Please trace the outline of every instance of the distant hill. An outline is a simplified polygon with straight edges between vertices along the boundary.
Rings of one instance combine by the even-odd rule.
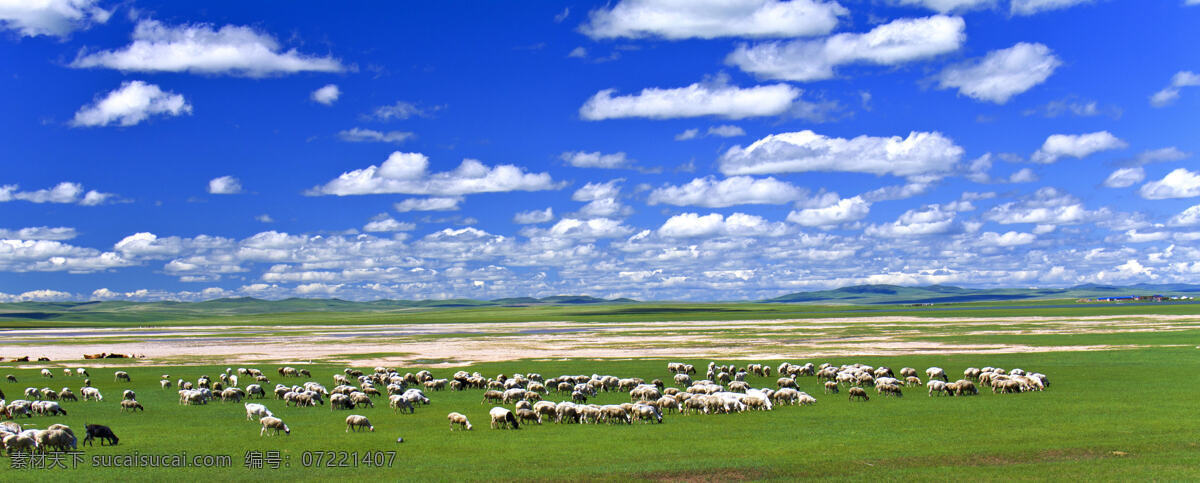
[[[762,302],[787,303],[896,304],[906,304],[982,302],[1088,298],[1133,295],[1194,295],[1200,293],[1200,285],[1178,284],[1141,284],[1124,287],[1092,284],[1085,284],[1068,288],[1054,289],[1021,289],[1011,288],[989,289],[973,289],[944,285],[917,286],[879,285],[860,285],[827,290],[793,293],[765,300]]]

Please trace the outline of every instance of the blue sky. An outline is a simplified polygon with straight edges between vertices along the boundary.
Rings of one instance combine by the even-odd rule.
[[[0,3],[0,163],[0,300],[195,300],[229,296],[427,299],[581,294],[645,299],[738,300],[864,283],[947,284],[975,287],[1194,282],[1200,271],[1200,137],[1196,137],[1200,94],[1200,2],[1193,0],[788,0],[553,2],[329,6],[313,2],[278,5],[213,1],[199,9],[177,2],[45,1]]]

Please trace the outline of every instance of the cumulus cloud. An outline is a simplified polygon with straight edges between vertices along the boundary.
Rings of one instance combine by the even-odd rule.
[[[906,138],[859,136],[852,139],[828,137],[806,130],[766,136],[746,147],[734,146],[721,156],[718,162],[720,171],[727,175],[736,175],[820,171],[851,172],[910,177],[915,176],[940,176],[950,172],[965,152],[950,139],[937,132],[911,132]]]
[[[1063,156],[1069,156],[1081,159],[1097,152],[1108,150],[1122,149],[1128,146],[1126,142],[1116,137],[1107,131],[1101,131],[1092,133],[1076,135],[1055,134],[1048,137],[1041,148],[1032,155],[1030,161],[1037,163],[1048,164],[1056,161]]]
[[[398,120],[402,120],[414,117],[423,117],[429,115],[429,111],[412,103],[404,101],[397,101],[396,103],[377,107],[369,117],[382,121]]]
[[[1004,104],[1012,97],[1028,90],[1046,81],[1062,63],[1044,44],[1021,42],[1009,48],[991,51],[985,57],[945,68],[937,77],[940,89],[957,88],[959,93],[978,100]]]
[[[673,216],[664,222],[657,230],[658,235],[668,238],[690,238],[724,236],[733,237],[774,236],[780,236],[786,233],[786,226],[781,223],[772,223],[761,217],[742,213],[735,213],[726,217],[720,214],[716,213],[701,216],[695,213],[686,213]]]
[[[787,220],[803,226],[816,227],[825,227],[859,220],[865,218],[869,214],[871,204],[858,195],[851,198],[839,199],[835,202],[824,206],[802,209],[790,212],[787,216]]]
[[[798,40],[787,42],[771,42],[750,46],[741,44],[726,59],[726,63],[763,78],[805,82],[835,77],[835,67],[846,64],[863,63],[895,65],[933,57],[958,50],[965,41],[965,23],[961,18],[938,15],[914,19],[900,19],[878,26],[864,34],[843,33],[819,40]]]
[[[234,194],[243,193],[243,188],[239,179],[229,175],[211,179],[208,184],[208,193],[213,194]]]
[[[1171,104],[1179,98],[1181,89],[1187,87],[1200,86],[1200,74],[1189,71],[1179,71],[1173,76],[1169,85],[1151,96],[1150,101],[1151,105],[1155,107],[1164,107]]]
[[[618,220],[603,218],[580,219],[572,218],[563,218],[547,230],[548,234],[555,237],[589,239],[623,237],[633,231],[630,227],[622,225]]]
[[[535,191],[560,189],[563,185],[554,181],[548,173],[527,173],[522,168],[512,165],[498,165],[491,168],[477,160],[466,159],[453,171],[430,173],[428,169],[429,158],[422,153],[406,153],[397,151],[392,153],[382,164],[344,173],[324,185],[313,188],[308,194],[315,195],[408,194],[412,195],[457,196],[476,193],[517,191]]]
[[[1008,183],[1024,183],[1035,182],[1039,180],[1039,178],[1033,170],[1029,168],[1023,168],[1013,173],[1012,173],[1008,179]]]
[[[1122,188],[1131,186],[1144,180],[1145,178],[1145,172],[1144,168],[1139,166],[1135,167],[1120,168],[1112,172],[1104,182],[1103,185],[1112,188]]]
[[[849,11],[834,1],[804,0],[779,1],[775,0],[622,0],[609,8],[600,8],[589,13],[589,21],[580,27],[581,31],[593,39],[658,37],[674,40],[690,38],[749,37],[795,37],[827,34],[837,26],[839,17],[848,15]]]
[[[726,138],[742,136],[746,134],[744,130],[740,127],[735,125],[721,125],[717,126],[710,126],[707,131],[707,135]]]
[[[1170,172],[1162,179],[1146,183],[1139,189],[1139,193],[1143,198],[1152,200],[1176,198],[1187,198],[1200,196],[1200,174],[1183,168],[1179,168]]]
[[[108,93],[102,98],[97,97],[93,103],[83,106],[75,113],[71,125],[79,127],[105,126],[114,123],[124,126],[136,125],[154,115],[173,117],[192,113],[192,107],[182,95],[169,91],[163,91],[159,86],[141,81],[126,81],[118,88]]]
[[[908,210],[892,223],[869,225],[864,231],[865,235],[890,238],[912,237],[948,233],[958,228],[955,222],[956,211],[945,209],[939,205],[931,205],[918,209]]]
[[[1026,245],[1036,241],[1037,235],[1030,233],[1025,233],[1009,231],[1002,234],[994,232],[985,232],[979,235],[978,242],[981,245],[999,247],[1008,247]]]
[[[113,252],[102,252],[92,248],[80,247],[53,240],[0,239],[0,271],[19,272],[53,272],[88,273],[132,265],[132,262]]]
[[[310,98],[314,101],[326,105],[331,105],[339,99],[341,92],[339,88],[336,84],[329,84],[311,92]]]
[[[256,215],[254,219],[262,223],[274,223],[275,221],[269,214],[263,213],[263,214]]]
[[[7,0],[0,3],[0,27],[18,32],[21,36],[34,37],[43,35],[64,38],[75,31],[85,29],[96,23],[106,23],[112,12],[98,7],[99,0],[45,0],[33,1]]]
[[[1033,15],[1045,11],[1069,8],[1073,6],[1085,3],[1089,3],[1093,0],[1011,0],[1010,13],[1013,15],[1020,15],[1024,16]]]
[[[1176,227],[1191,226],[1195,226],[1200,225],[1200,205],[1194,205],[1174,216],[1167,222],[1168,226]]]
[[[977,9],[990,8],[996,5],[997,0],[892,0],[893,3],[900,5],[915,6],[919,6],[940,12],[940,13],[961,12]]]
[[[223,74],[258,77],[313,71],[318,72],[340,72],[346,69],[337,58],[302,54],[294,49],[284,51],[275,38],[250,27],[229,25],[216,29],[212,24],[201,24],[170,26],[154,20],[141,20],[132,34],[132,43],[123,49],[94,52],[82,51],[70,65],[76,68],[92,68],[101,67],[127,71],[152,72],[185,72],[203,74]]]
[[[0,302],[8,303],[15,302],[25,302],[34,301],[38,302],[61,301],[73,300],[74,296],[73,294],[66,292],[48,289],[27,291],[20,294],[7,294],[0,291]]]
[[[398,212],[425,211],[454,211],[459,210],[459,204],[463,201],[463,197],[432,197],[428,198],[412,198],[404,200],[395,204],[394,209]]]
[[[1029,223],[1041,225],[1066,225],[1082,223],[1096,218],[1098,213],[1089,210],[1075,197],[1051,187],[1043,187],[1033,194],[1018,201],[1005,203],[995,206],[986,213],[983,218],[1002,224]]]
[[[0,239],[33,240],[55,240],[59,241],[72,239],[77,236],[77,232],[74,228],[68,227],[54,227],[43,226],[39,227],[30,227],[18,229],[0,229]]]
[[[400,222],[386,215],[382,215],[364,225],[363,231],[368,232],[387,232],[410,231],[416,228],[415,224],[407,222]]]
[[[697,138],[699,134],[699,129],[694,128],[690,128],[685,130],[674,137],[675,141],[681,141],[693,139]]]
[[[94,206],[103,204],[116,196],[111,193],[105,193],[94,190],[85,191],[82,184],[71,182],[62,182],[51,188],[31,191],[20,191],[19,185],[0,185],[0,202],[19,200],[37,203],[76,203],[83,206]]]
[[[620,184],[625,180],[622,178],[617,178],[604,183],[590,182],[574,192],[571,200],[584,202],[605,199],[616,198],[620,192]]]
[[[543,210],[534,210],[519,212],[514,215],[513,222],[519,224],[535,224],[547,222],[554,219],[554,215],[552,207],[548,207]]]
[[[617,169],[628,168],[632,167],[635,161],[627,157],[625,152],[610,153],[573,151],[574,152],[565,152],[561,154],[560,158],[571,166],[585,168]]]
[[[711,176],[701,178],[696,178],[684,185],[667,185],[654,189],[650,194],[647,201],[649,205],[664,204],[680,206],[724,207],[748,204],[783,204],[802,199],[806,196],[807,191],[791,184],[771,177],[760,179],[744,176],[735,176],[719,180]]]
[[[375,130],[356,127],[351,129],[340,131],[338,134],[340,139],[349,142],[380,142],[398,144],[403,143],[416,135],[411,132],[399,131],[395,130],[386,132]]]
[[[579,111],[583,119],[593,121],[622,118],[639,118],[662,119],[714,116],[736,119],[783,115],[793,108],[793,102],[799,98],[801,90],[785,84],[777,84],[742,88],[728,85],[720,76],[715,82],[696,83],[680,88],[645,88],[639,94],[615,95],[616,89],[605,89],[598,92],[586,101]]]

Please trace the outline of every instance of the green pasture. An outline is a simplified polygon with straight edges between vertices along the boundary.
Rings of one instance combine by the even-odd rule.
[[[417,408],[416,414],[393,414],[381,397],[374,408],[332,412],[328,407],[288,408],[270,397],[263,402],[292,428],[291,436],[260,437],[258,423],[246,421],[242,404],[214,402],[204,406],[178,406],[176,391],[159,389],[160,374],[193,381],[202,374],[215,377],[225,366],[129,367],[132,383],[113,382],[113,368],[91,368],[91,380],[106,396],[103,402],[66,402],[68,416],[21,419],[29,428],[64,422],[82,435],[85,422],[109,425],[121,439],[120,445],[83,447],[84,464],[78,469],[16,470],[0,460],[0,480],[13,481],[85,478],[103,480],[307,480],[362,477],[413,480],[725,480],[818,478],[1022,480],[1200,480],[1200,419],[1195,417],[1200,387],[1192,383],[1200,360],[1197,334],[1188,331],[1169,343],[1143,349],[1091,352],[839,358],[795,362],[867,363],[895,368],[942,366],[953,376],[969,366],[1019,367],[1047,374],[1053,385],[1045,392],[996,395],[987,390],[972,398],[927,397],[923,388],[909,388],[901,399],[872,396],[869,402],[849,402],[845,394],[825,395],[814,377],[801,377],[800,388],[818,398],[816,405],[728,415],[665,415],[664,424],[523,426],[520,430],[489,430],[487,412],[491,404],[480,404],[482,390],[428,392],[433,404]],[[664,360],[569,360],[492,363],[464,368],[487,375],[537,372],[548,378],[563,374],[601,374],[671,381]],[[136,453],[145,454],[231,455],[232,468],[135,469],[90,467],[91,456]],[[71,387],[78,395],[81,378],[62,376],[61,367],[76,367],[75,363],[50,362],[54,379],[41,378],[37,369],[0,364],[0,374],[15,374],[19,383],[0,382],[9,400],[19,398],[24,387]],[[396,452],[390,467],[304,467],[305,451]],[[279,451],[287,465],[279,469],[246,469],[246,452]],[[367,415],[376,426],[374,433],[345,433],[344,417],[350,413]],[[120,392],[133,388],[147,411],[130,415],[119,411]],[[472,432],[450,431],[446,413],[464,412],[476,426]],[[346,366],[310,365],[314,380],[332,388],[332,376]],[[603,393],[592,401],[603,404],[629,401],[625,393]],[[279,379],[273,365],[257,364],[274,382],[299,383],[307,379]],[[754,387],[774,386],[775,378],[749,377]],[[448,377],[457,369],[433,369],[435,377]],[[773,367],[780,361],[717,361],[723,363],[770,362]],[[702,369],[708,360],[687,360]],[[414,372],[421,367],[400,367],[401,372]],[[559,400],[567,396],[551,393],[548,399]]]

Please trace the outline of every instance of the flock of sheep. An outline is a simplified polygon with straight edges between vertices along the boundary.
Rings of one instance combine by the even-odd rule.
[[[405,373],[379,366],[369,373],[350,368],[332,376],[333,389],[311,380],[292,385],[277,383],[269,393],[263,386],[271,381],[261,370],[250,368],[227,369],[214,379],[204,375],[192,382],[162,374],[158,383],[162,391],[177,387],[179,405],[205,405],[212,401],[243,403],[247,420],[259,422],[261,436],[291,433],[291,428],[259,401],[271,397],[287,406],[304,407],[328,406],[331,411],[375,408],[375,399],[385,397],[393,412],[413,414],[417,408],[431,403],[425,392],[483,390],[481,403],[499,403],[488,411],[491,427],[518,429],[523,424],[604,424],[663,423],[663,414],[732,414],[751,410],[770,411],[779,405],[812,405],[818,400],[799,388],[800,377],[810,376],[821,382],[825,394],[838,393],[845,388],[850,400],[869,401],[868,388],[885,397],[903,397],[903,389],[924,386],[929,396],[969,396],[978,394],[980,385],[1002,394],[1045,390],[1050,384],[1046,375],[1019,369],[966,368],[961,379],[951,382],[944,369],[932,366],[924,371],[924,384],[915,368],[903,367],[897,376],[891,368],[854,364],[838,366],[782,363],[774,368],[765,364],[731,365],[708,364],[704,379],[699,379],[695,365],[674,362],[668,363],[669,383],[659,379],[625,378],[609,375],[563,375],[547,379],[536,373],[489,376],[458,371],[449,378],[438,379],[428,370]],[[0,448],[8,453],[77,447],[72,429],[58,423],[41,430],[25,429],[11,420],[0,424]],[[0,415],[9,420],[68,414],[59,402],[80,400],[71,389],[26,388],[23,399],[6,402],[0,390]],[[92,386],[87,369],[64,369],[64,375],[85,377],[79,393],[83,401],[104,401],[101,391]],[[118,440],[107,426],[88,425],[86,441],[116,444]],[[346,432],[375,431],[375,427],[365,415],[351,414],[345,418]],[[600,405],[587,402],[603,392],[628,392],[629,403]],[[119,405],[121,411],[145,411],[132,389],[125,389]],[[447,416],[451,429],[470,430],[474,427],[463,412],[450,412]],[[312,378],[308,370],[281,366],[276,372],[280,378]],[[750,375],[769,378],[776,374],[775,387],[753,387],[745,380]],[[132,382],[126,371],[115,371],[114,381]],[[51,370],[41,369],[42,378],[54,378]],[[556,402],[545,400],[554,394],[563,400]],[[15,376],[7,375],[8,382],[17,383]]]

